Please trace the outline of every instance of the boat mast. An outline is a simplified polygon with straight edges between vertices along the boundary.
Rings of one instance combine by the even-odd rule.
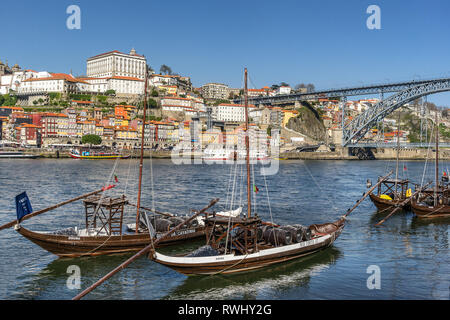
[[[143,159],[144,149],[144,140],[145,126],[146,116],[147,98],[148,68],[146,64],[145,66],[145,74],[144,95],[143,118],[142,122],[141,141],[140,157],[139,172],[138,194],[137,198],[137,202],[136,223],[136,227],[135,232],[138,233],[140,213],[141,188],[142,184]]]
[[[397,152],[396,163],[396,167],[395,186],[395,196],[398,196],[396,197],[401,198],[398,194],[398,186],[397,188],[398,183],[398,179],[399,163],[399,153],[400,147],[399,140],[400,122],[400,109],[399,111],[397,127]]]
[[[439,144],[438,145],[439,139],[439,135],[438,116],[438,112],[436,109],[435,118],[436,131],[435,142],[436,146],[435,167],[435,189],[434,206],[437,206],[438,202],[438,200],[437,202],[439,184],[438,179],[438,168],[439,148],[438,150]]]
[[[247,76],[247,68],[245,68],[244,73],[245,73],[244,84],[244,90],[245,112],[245,136],[246,156],[247,178],[247,203],[248,201],[247,217],[250,218],[251,216],[251,190],[250,183],[251,179],[250,174],[250,167],[249,158],[250,160],[249,151],[249,128],[248,105],[248,99]]]

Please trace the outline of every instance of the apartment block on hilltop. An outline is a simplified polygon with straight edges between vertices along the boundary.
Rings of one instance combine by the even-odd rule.
[[[229,94],[228,89],[229,89],[227,85],[218,83],[210,83],[203,85],[201,88],[201,93],[204,99],[228,99]]]

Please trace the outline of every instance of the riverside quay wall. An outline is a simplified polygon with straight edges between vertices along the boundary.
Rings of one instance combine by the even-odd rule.
[[[360,160],[358,156],[350,155],[348,148],[337,147],[335,151],[293,152],[281,152],[277,158],[284,160],[286,159],[291,160]],[[435,159],[435,153],[434,149],[417,148],[419,149],[401,149],[399,155],[399,159],[404,160],[418,160]],[[66,150],[25,149],[19,149],[25,154],[37,155],[43,158],[70,158],[70,153]],[[397,158],[397,153],[395,149],[387,148],[383,148],[375,149],[371,149],[375,160],[393,160]],[[154,158],[167,159],[171,159],[171,151],[159,150],[157,151],[152,151],[151,156]],[[439,151],[439,159],[444,160],[450,160],[450,149],[441,148]],[[132,154],[134,158],[139,156],[139,151],[134,151],[132,152],[127,150],[122,153],[125,155]],[[144,158],[150,158],[150,150],[144,150]],[[195,152],[197,153],[191,155],[186,152],[185,157],[194,156],[201,157],[201,153]],[[12,149],[8,151],[20,151],[17,149]]]

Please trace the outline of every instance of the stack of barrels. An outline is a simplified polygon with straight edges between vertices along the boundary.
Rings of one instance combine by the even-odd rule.
[[[189,218],[187,217],[185,217],[175,216],[166,218],[160,217],[153,217],[149,218],[150,222],[156,231],[157,232],[166,232],[184,222]],[[183,225],[181,228],[183,229],[190,228],[194,228],[198,227],[198,221],[194,219],[188,224]]]
[[[263,226],[259,227],[259,236],[258,240],[275,245],[273,246],[288,245],[294,243],[298,243],[303,241],[307,241],[311,239],[311,231],[306,227],[302,225],[297,224],[295,225],[289,225],[276,227],[272,226]]]

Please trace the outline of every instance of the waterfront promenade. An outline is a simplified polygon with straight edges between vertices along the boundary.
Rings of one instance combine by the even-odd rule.
[[[284,152],[280,153],[279,158],[285,160],[359,160],[357,156],[349,155],[348,148],[338,148],[333,152],[330,151],[326,152],[314,151],[316,152]],[[400,160],[424,160],[434,157],[434,151],[422,148],[420,149],[405,149],[401,150],[399,157]],[[51,150],[51,151],[39,149],[23,149],[24,154],[40,155],[43,158],[70,158],[70,154],[68,150]],[[396,152],[394,149],[386,148],[372,149],[376,160],[392,160],[396,159]],[[153,158],[166,159],[171,159],[171,151],[157,150],[159,151],[152,151],[151,155]],[[450,159],[450,150],[445,149],[441,149],[439,153],[439,159],[446,160]],[[144,158],[150,158],[150,151],[146,150],[144,153]],[[191,157],[201,157],[201,153],[191,153]],[[122,152],[126,155],[133,153],[129,150]],[[137,156],[137,150],[133,154]]]

